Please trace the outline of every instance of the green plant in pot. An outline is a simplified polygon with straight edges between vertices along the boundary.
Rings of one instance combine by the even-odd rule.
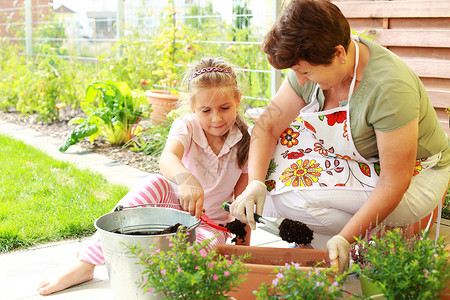
[[[154,60],[152,64],[153,69],[147,78],[141,82],[141,86],[145,89],[147,89],[146,94],[153,109],[151,116],[151,121],[155,124],[163,123],[167,121],[166,114],[176,107],[180,90],[179,83],[188,63],[192,62],[200,46],[190,41],[198,39],[194,34],[199,32],[194,28],[188,27],[179,16],[180,12],[176,10],[174,1],[169,1],[169,6],[165,7],[160,17],[160,25],[157,30],[151,45],[154,52]]]
[[[199,243],[191,243],[187,241],[186,237],[188,233],[179,232],[174,236],[166,236],[170,239],[169,250],[165,251],[158,249],[143,249],[138,246],[129,247],[131,254],[139,258],[140,262],[145,268],[142,275],[142,281],[138,283],[138,286],[145,291],[151,293],[162,293],[166,299],[227,299],[227,293],[237,287],[243,280],[248,271],[243,266],[243,261],[247,256],[239,257],[232,255],[219,255],[214,248],[209,252],[205,250],[211,240],[207,239]]]
[[[74,118],[70,120],[69,125],[79,125],[70,134],[65,142],[59,149],[61,152],[65,152],[70,146],[76,144],[87,136],[92,143],[97,137],[102,136],[106,137],[109,142],[114,145],[122,145],[133,137],[137,130],[137,125],[142,118],[148,117],[149,109],[146,98],[142,91],[131,91],[129,87],[126,83],[107,80],[103,82],[95,82],[90,84],[87,89],[85,99],[81,103],[81,108],[88,118]]]
[[[448,252],[444,250],[445,246],[443,237],[439,238],[436,242],[427,238],[428,232],[423,232],[418,235],[413,235],[407,229],[397,228],[388,231],[383,227],[375,234],[369,233],[365,239],[357,238],[351,249],[351,256],[354,263],[351,270],[376,284],[385,298],[390,299],[436,299],[447,286],[450,274],[450,267],[447,261]]]

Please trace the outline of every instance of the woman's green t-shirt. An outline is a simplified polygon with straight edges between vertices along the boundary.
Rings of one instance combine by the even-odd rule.
[[[388,132],[399,128],[418,118],[419,122],[419,134],[417,154],[417,159],[424,158],[443,152],[437,167],[444,167],[450,165],[450,141],[440,124],[434,109],[422,83],[416,74],[397,56],[388,50],[368,39],[360,38],[361,42],[368,46],[370,50],[370,57],[359,85],[352,95],[350,105],[350,119],[351,131],[356,148],[361,155],[366,158],[378,157],[378,152],[375,130]],[[316,86],[315,82],[307,82],[304,86],[300,86],[293,71],[289,70],[287,77],[288,82],[300,97],[309,103]],[[318,98],[319,104],[323,107],[324,100],[323,91],[319,89]],[[346,106],[348,101],[341,101],[340,106]]]

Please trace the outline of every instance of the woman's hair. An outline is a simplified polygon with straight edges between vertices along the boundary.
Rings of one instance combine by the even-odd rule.
[[[263,50],[267,55],[269,61],[272,66],[278,69],[283,69],[290,68],[301,61],[305,61],[313,65],[330,65],[336,52],[335,46],[342,45],[347,52],[350,41],[350,27],[348,22],[337,6],[326,0],[292,0],[278,17],[277,20],[271,29],[266,35],[263,45]]]
[[[204,58],[200,61],[195,63],[186,73],[184,79],[184,83],[188,90],[188,97],[190,106],[193,107],[198,93],[203,90],[213,88],[226,91],[231,91],[236,102],[242,94],[238,86],[235,73],[232,66],[224,60],[211,58]],[[248,132],[248,126],[238,109],[235,123],[241,132],[243,137],[237,144],[237,153],[238,165],[241,169],[247,161],[250,141],[250,136]]]

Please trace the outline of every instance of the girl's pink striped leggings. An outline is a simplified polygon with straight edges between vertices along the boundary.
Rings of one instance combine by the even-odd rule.
[[[168,180],[162,176],[156,174],[152,174],[144,179],[136,186],[132,189],[117,204],[126,207],[142,204],[155,203],[166,203],[179,204],[177,193],[173,188]],[[78,254],[78,258],[91,264],[97,265],[104,264],[104,258],[99,236],[98,232],[92,236],[87,245],[80,250]],[[196,242],[200,242],[205,239],[212,239],[208,247],[210,249],[219,244],[225,244],[228,237],[227,233],[223,231],[219,231],[202,222],[197,229],[197,235]]]

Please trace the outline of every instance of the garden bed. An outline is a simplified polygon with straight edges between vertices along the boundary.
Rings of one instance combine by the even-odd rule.
[[[121,164],[127,165],[149,173],[159,173],[159,167],[158,165],[159,157],[153,157],[140,152],[132,151],[128,149],[124,149],[120,146],[112,145],[103,137],[99,137],[91,144],[87,138],[76,144],[84,149],[106,156],[116,161]],[[37,116],[33,115],[21,117],[19,112],[5,112],[0,110],[0,120],[4,120],[24,127],[30,128],[38,132],[60,140],[62,144],[69,134],[75,127],[75,125],[71,126],[68,125],[69,120],[74,117],[84,117],[82,110],[73,110],[69,108],[64,108],[60,110],[60,116],[59,120],[48,123],[37,121]]]

